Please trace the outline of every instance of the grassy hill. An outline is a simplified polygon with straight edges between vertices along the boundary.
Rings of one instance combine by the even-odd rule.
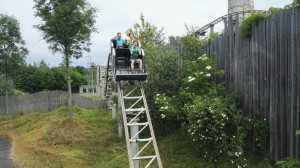
[[[128,160],[126,148],[125,139],[118,138],[117,133],[117,121],[112,119],[110,113],[105,110],[87,110],[74,107],[73,122],[69,122],[66,108],[64,107],[51,112],[29,113],[24,115],[4,116],[0,116],[0,135],[8,136],[12,141],[12,153],[15,163],[20,167],[53,167],[80,168],[84,167],[99,168],[121,168],[128,167]],[[162,137],[158,137],[158,144],[163,164],[165,168],[193,168],[210,167],[212,166],[203,159],[198,157],[183,131],[180,130],[171,134]],[[250,167],[271,167],[264,159],[250,155],[249,162]],[[218,167],[230,167],[230,163],[224,160],[224,162],[218,164]]]

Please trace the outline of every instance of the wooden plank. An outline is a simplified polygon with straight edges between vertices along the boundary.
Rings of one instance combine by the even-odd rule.
[[[225,86],[227,90],[230,87],[228,86],[230,81],[229,78],[229,73],[228,68],[229,64],[228,55],[228,22],[227,18],[225,19],[224,20],[224,27],[225,25],[224,32],[223,45],[224,51],[223,49],[224,55],[224,63],[225,79]]]
[[[270,67],[270,95],[270,155],[271,159],[276,160],[277,160],[278,147],[277,149],[278,144],[277,119],[277,70],[278,72],[277,63],[277,31],[276,24],[277,20],[276,16],[279,14],[274,13],[276,14],[271,15],[272,22],[270,27],[271,31],[271,38],[270,45],[271,43],[271,48],[270,55],[271,53],[270,62],[271,66]]]
[[[296,109],[295,113],[298,115],[294,117],[297,118],[297,122],[296,124],[298,129],[300,130],[300,76],[299,78],[300,70],[300,32],[298,31],[297,31],[296,48],[297,51],[296,52],[297,70],[295,71],[297,72],[295,76],[298,79],[294,79],[297,81],[296,89],[297,87],[296,103]],[[293,150],[296,150],[296,155],[299,159],[300,155],[299,146],[300,140],[299,142],[299,137],[298,135],[296,142],[296,148]],[[296,11],[297,17],[297,21],[296,25],[299,25],[300,23],[300,9],[298,8],[296,8],[297,12]]]
[[[229,43],[228,50],[228,57],[227,68],[229,73],[228,74],[229,76],[228,91],[232,92],[233,90],[234,79],[233,78],[233,70],[234,66],[233,61],[233,57],[234,51],[233,53],[234,37],[234,32],[233,19],[231,14],[230,17],[228,19],[228,38],[229,40],[228,45]]]
[[[287,74],[288,68],[287,64],[288,60],[288,55],[287,51],[288,43],[288,39],[287,37],[289,29],[289,22],[290,18],[287,17],[288,10],[283,10],[280,15],[279,30],[280,37],[279,40],[279,46],[281,47],[278,47],[279,51],[279,89],[278,87],[279,95],[279,109],[280,133],[280,149],[279,158],[283,158],[283,156],[287,156],[287,152],[288,146],[287,142],[289,130],[287,127],[288,113],[289,113],[287,109]]]
[[[291,132],[288,134],[289,138],[289,155],[292,156],[296,156],[296,139],[295,135],[292,134],[293,130],[296,130],[297,124],[296,126],[297,121],[297,117],[293,117],[296,116],[297,108],[296,104],[297,89],[296,85],[297,85],[297,57],[297,46],[296,44],[298,27],[296,13],[296,8],[293,8],[291,14],[291,27],[290,40],[289,51],[290,57],[288,65],[290,65],[290,70],[288,73],[288,82],[289,93],[288,93],[290,98],[289,99],[290,105],[289,103],[290,117],[290,121],[288,121]]]

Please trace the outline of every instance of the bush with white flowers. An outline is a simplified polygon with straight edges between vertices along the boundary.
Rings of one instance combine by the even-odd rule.
[[[226,93],[223,84],[215,83],[213,79],[223,74],[223,71],[217,69],[217,64],[215,63],[204,54],[196,60],[185,62],[188,64],[186,72],[187,72],[186,78],[182,80],[183,85],[178,94],[171,97],[161,94],[156,94],[156,104],[160,107],[159,110],[161,114],[161,120],[175,119],[185,125],[192,143],[200,154],[212,162],[218,162],[219,158],[227,155],[234,166],[246,167],[245,161],[243,156],[244,154],[243,147],[247,131],[244,124],[247,124],[248,118],[242,115],[241,111],[237,106],[237,102],[235,97]]]

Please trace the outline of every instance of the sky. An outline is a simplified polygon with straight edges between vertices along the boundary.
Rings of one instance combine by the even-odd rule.
[[[147,21],[159,28],[164,28],[165,37],[172,36],[181,36],[186,34],[186,29],[184,25],[200,27],[228,13],[228,0],[87,0],[92,6],[98,9],[95,27],[98,29],[98,33],[93,33],[91,37],[91,52],[85,53],[83,57],[79,59],[72,59],[72,66],[81,66],[88,67],[91,61],[97,65],[107,65],[107,58],[110,50],[109,41],[112,37],[116,36],[116,32],[121,32],[125,38],[125,32],[136,23],[139,23],[140,15],[142,12]],[[29,51],[29,55],[27,55],[26,60],[27,64],[37,63],[43,60],[51,67],[58,66],[62,60],[62,54],[58,53],[54,54],[49,50],[46,42],[42,39],[41,32],[37,31],[33,26],[39,24],[40,19],[35,17],[33,8],[34,4],[33,0],[0,0],[0,13],[14,16],[19,22],[22,36],[26,43],[26,47]],[[270,7],[281,7],[292,2],[294,0],[255,0],[255,10],[266,10]]]

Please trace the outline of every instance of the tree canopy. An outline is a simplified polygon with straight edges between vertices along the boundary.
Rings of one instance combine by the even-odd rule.
[[[68,103],[68,107],[69,119],[72,120],[72,103],[71,78],[70,57],[79,58],[83,56],[83,51],[89,52],[90,40],[91,33],[96,31],[96,28],[94,27],[96,14],[96,9],[90,6],[91,5],[85,1],[87,0],[34,0],[35,4],[34,8],[36,9],[35,14],[36,17],[40,17],[42,20],[40,24],[34,26],[43,33],[43,38],[49,45],[49,49],[54,53],[58,52],[63,54],[63,62],[67,70]]]

